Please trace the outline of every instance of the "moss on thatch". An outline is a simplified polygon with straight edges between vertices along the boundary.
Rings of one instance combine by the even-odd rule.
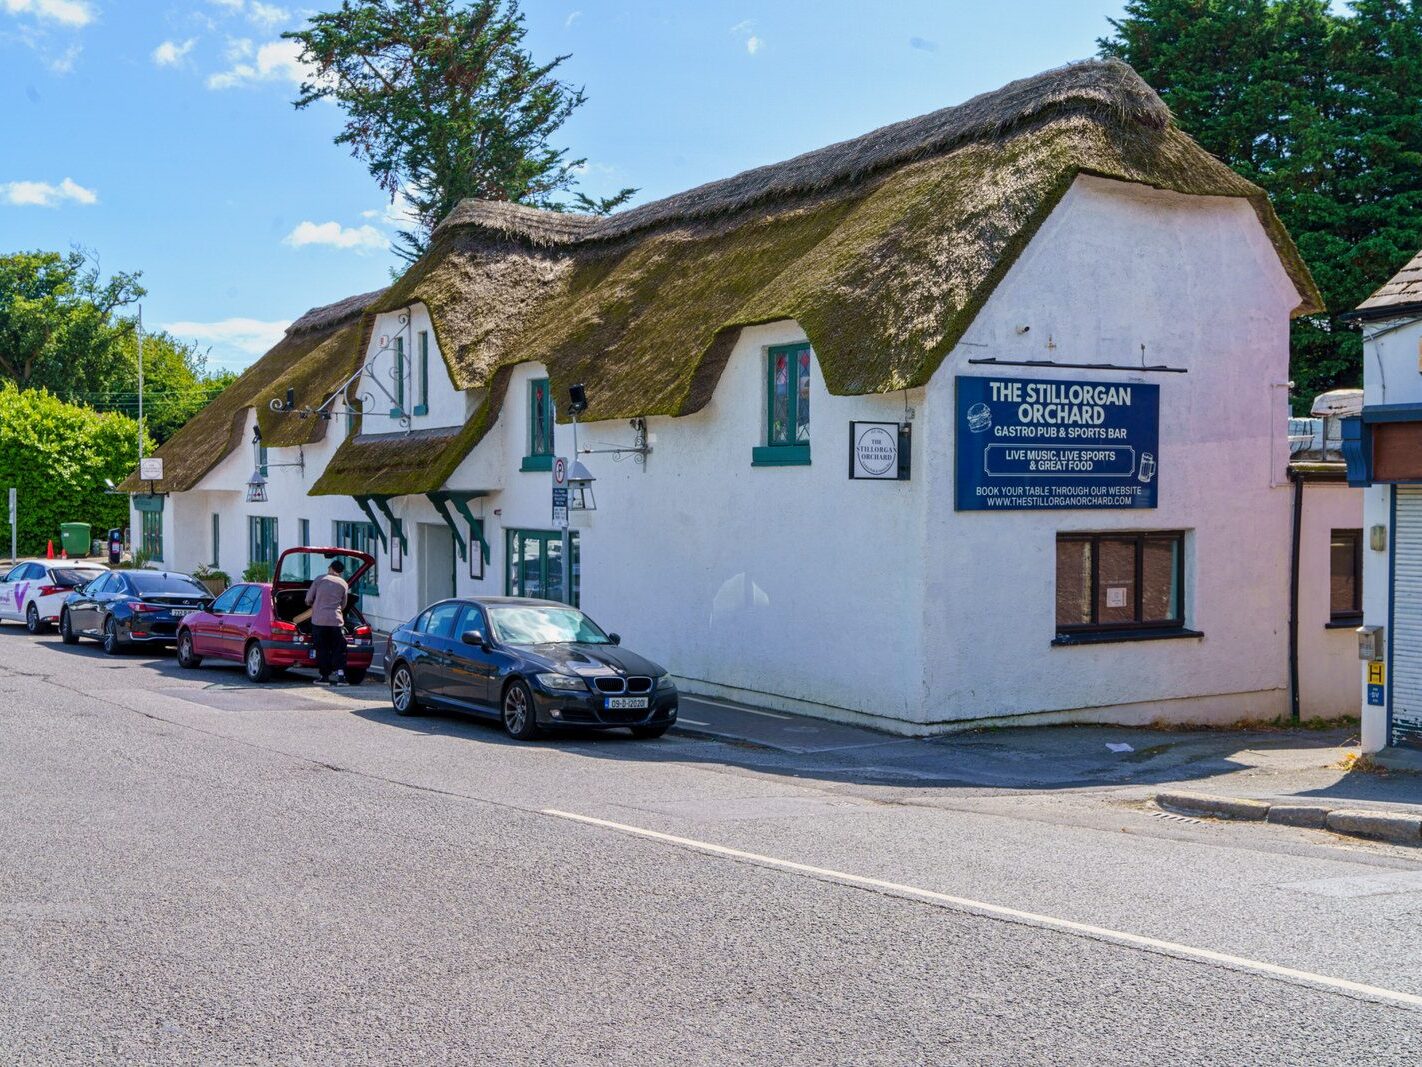
[[[270,448],[303,445],[322,439],[329,423],[323,419],[273,413],[269,408],[270,399],[284,400],[288,387],[295,390],[296,407],[317,406],[326,400],[341,381],[356,371],[360,361],[361,311],[379,292],[365,294],[310,311],[293,323],[279,342],[154,453],[163,458],[165,478],[155,486],[159,492],[188,491],[241,444],[248,410],[256,406],[264,441]],[[131,492],[147,491],[148,483],[139,482],[135,472],[119,488]]]
[[[864,394],[922,385],[929,379],[1077,176],[1090,174],[1182,193],[1246,198],[1252,204],[1299,291],[1301,313],[1321,306],[1311,278],[1261,190],[1235,174],[1174,127],[1156,95],[1124,63],[1086,63],[1019,82],[968,103],[602,220],[560,217],[523,208],[466,203],[440,226],[434,246],[367,312],[367,336],[375,313],[424,302],[456,387],[487,390],[483,404],[459,435],[447,435],[434,466],[395,459],[402,438],[351,440],[339,450],[313,492],[349,492],[375,468],[390,492],[423,492],[437,472],[447,477],[493,422],[508,369],[528,360],[546,365],[557,396],[577,381],[588,386],[590,420],[691,413],[706,405],[741,327],[792,318],[804,327],[831,393]],[[428,458],[425,445],[408,438],[410,452]]]

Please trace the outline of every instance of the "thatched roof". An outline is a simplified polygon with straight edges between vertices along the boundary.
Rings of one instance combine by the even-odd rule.
[[[1373,319],[1422,313],[1422,251],[1418,252],[1401,270],[1363,302],[1349,318]]]
[[[784,319],[798,320],[813,345],[829,391],[842,395],[884,392],[926,383],[1074,180],[1085,173],[1187,194],[1238,197],[1250,202],[1299,292],[1298,314],[1322,307],[1311,277],[1262,191],[1213,158],[1174,125],[1164,104],[1127,65],[1110,59],[1077,64],[1021,81],[963,104],[603,219],[481,203],[462,203],[438,228],[431,250],[367,310],[366,335],[376,313],[424,302],[456,387],[486,390],[484,401],[463,432],[432,457],[418,444],[425,461],[396,472],[384,444],[387,492],[419,493],[439,488],[493,422],[509,368],[529,360],[547,365],[557,396],[577,381],[588,385],[588,420],[688,414],[706,405],[742,327]],[[352,440],[340,448],[313,492],[349,494],[366,485],[374,453]]]
[[[154,487],[161,492],[188,491],[242,443],[247,411],[255,406],[265,443],[271,447],[305,445],[325,437],[327,420],[272,413],[267,405],[272,398],[283,399],[288,388],[295,389],[297,407],[320,405],[340,383],[357,369],[360,361],[360,312],[385,290],[376,290],[308,311],[285,330],[284,338],[154,453],[164,459],[165,478]],[[123,491],[147,492],[149,483],[139,481],[135,472],[119,486]]]

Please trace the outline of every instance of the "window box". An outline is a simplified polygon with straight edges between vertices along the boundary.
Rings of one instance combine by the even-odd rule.
[[[1062,632],[1050,643],[1055,646],[1070,646],[1143,641],[1178,639],[1200,639],[1205,636],[1202,632],[1181,627],[1135,628],[1134,629]]]
[[[551,472],[554,458],[551,454],[542,454],[538,455],[529,455],[522,458],[520,470],[526,472]]]
[[[752,466],[782,466],[807,465],[811,464],[810,446],[807,444],[781,445],[759,446],[752,448]]]

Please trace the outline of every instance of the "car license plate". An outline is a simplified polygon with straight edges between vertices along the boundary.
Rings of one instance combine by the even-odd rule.
[[[606,706],[609,710],[632,709],[646,709],[649,705],[648,697],[608,697]]]
[[[192,613],[196,609],[184,608],[170,608],[170,614],[175,617],[181,617]]]

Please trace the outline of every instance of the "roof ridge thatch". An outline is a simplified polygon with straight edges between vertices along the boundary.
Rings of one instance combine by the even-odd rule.
[[[1124,124],[1135,123],[1160,131],[1171,123],[1170,111],[1156,93],[1126,62],[1113,58],[1076,62],[1018,80],[954,105],[769,165],[756,168],[602,218],[473,199],[463,201],[437,226],[435,233],[462,227],[480,229],[506,239],[520,239],[541,246],[620,238],[637,231],[680,222],[729,215],[759,203],[815,194],[842,183],[861,181],[876,174],[980,140],[997,137],[1048,115],[1087,114]]]
[[[291,323],[285,332],[288,336],[323,330],[359,316],[367,307],[387,291],[388,286],[370,292],[350,296],[329,304],[310,309]]]

